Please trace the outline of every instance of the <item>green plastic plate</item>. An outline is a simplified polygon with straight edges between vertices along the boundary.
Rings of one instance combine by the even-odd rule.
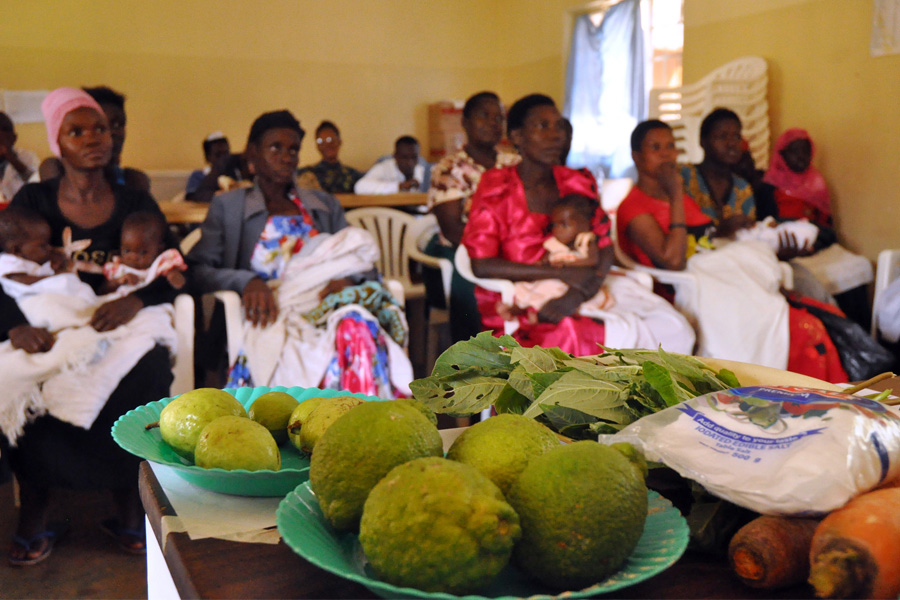
[[[449,600],[459,598],[467,600],[512,600],[520,597],[538,600],[554,598],[585,598],[631,586],[663,571],[677,561],[687,547],[689,530],[685,520],[669,501],[652,491],[648,492],[649,504],[645,530],[636,548],[626,563],[618,572],[602,582],[581,590],[556,593],[527,578],[513,566],[507,566],[490,585],[475,595],[459,596],[443,593],[430,593],[411,588],[398,587],[378,580],[373,575],[355,534],[336,532],[325,519],[308,481],[301,484],[281,501],[276,513],[276,523],[283,540],[299,555],[314,565],[339,576],[365,586],[383,598],[419,598]]]
[[[176,454],[162,439],[158,428],[146,430],[145,425],[158,421],[162,409],[175,398],[164,398],[129,411],[115,422],[112,428],[112,436],[119,446],[130,453],[149,461],[172,467],[178,475],[190,483],[209,490],[233,495],[274,497],[283,496],[295,489],[297,485],[308,480],[309,458],[289,443],[280,446],[282,466],[278,471],[267,470],[253,471],[242,470],[206,469],[196,466]],[[300,402],[313,397],[347,395],[346,392],[328,389],[292,387],[281,387],[229,388],[224,389],[233,395],[248,409],[259,396],[270,391],[282,391],[291,395]],[[369,401],[382,399],[361,394],[350,394]]]

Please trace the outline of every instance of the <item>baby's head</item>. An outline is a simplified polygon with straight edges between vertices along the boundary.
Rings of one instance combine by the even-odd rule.
[[[599,206],[599,201],[586,195],[576,194],[567,194],[558,202],[551,212],[551,234],[558,240],[564,244],[571,245],[578,234],[592,231],[592,222]]]
[[[29,208],[18,206],[11,206],[0,212],[0,243],[4,252],[41,264],[51,259],[52,247],[50,243],[51,231],[49,224],[39,213]]]
[[[122,228],[120,242],[121,262],[129,267],[142,270],[150,267],[153,262],[165,249],[165,235],[168,226],[162,214],[148,211],[141,211],[130,214],[125,220]]]

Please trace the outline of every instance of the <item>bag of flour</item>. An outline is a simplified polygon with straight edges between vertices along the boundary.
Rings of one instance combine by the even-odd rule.
[[[613,441],[629,441],[643,447],[647,460],[664,463],[683,476],[699,483],[715,495],[756,512],[777,515],[820,514],[836,509],[858,494],[900,477],[900,416],[884,404],[857,396],[798,387],[752,386],[706,394],[640,419],[613,436]]]

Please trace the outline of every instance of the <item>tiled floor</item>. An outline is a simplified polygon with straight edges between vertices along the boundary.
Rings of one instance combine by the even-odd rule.
[[[0,484],[0,599],[47,598],[147,598],[145,557],[128,555],[119,550],[115,543],[100,531],[98,523],[108,516],[109,502],[107,494],[95,492],[59,492],[55,498],[52,519],[59,522],[67,522],[71,528],[44,563],[29,567],[11,567],[6,559],[17,516],[17,510],[14,505],[12,483]]]

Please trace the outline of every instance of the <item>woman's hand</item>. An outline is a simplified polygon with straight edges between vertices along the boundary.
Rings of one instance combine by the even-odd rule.
[[[670,203],[683,197],[684,192],[683,187],[683,179],[679,168],[675,162],[660,164],[659,173],[659,182],[667,196]]]
[[[538,313],[538,320],[542,322],[547,322],[555,324],[560,322],[564,318],[572,315],[576,313],[581,303],[586,299],[583,294],[574,289],[570,289],[567,293],[560,297],[548,301],[541,309]]]
[[[34,327],[25,323],[9,330],[9,337],[12,347],[16,349],[21,349],[30,354],[46,352],[50,350],[55,342],[55,338],[47,329]]]
[[[111,331],[118,327],[131,321],[140,309],[144,307],[143,303],[140,299],[133,295],[128,296],[108,302],[99,307],[93,314],[90,324],[96,331],[101,332]]]
[[[276,320],[278,315],[278,311],[273,292],[265,282],[257,277],[249,281],[242,293],[242,298],[245,314],[245,318],[255,326],[260,326],[264,327]]]
[[[791,232],[781,232],[779,235],[779,247],[777,253],[778,260],[786,261],[801,256],[808,256],[814,253],[814,248],[809,244],[801,247],[798,242],[795,234]]]
[[[743,214],[736,214],[721,220],[715,231],[715,237],[732,238],[739,229],[749,228],[754,226],[755,223],[750,218]]]
[[[346,278],[342,278],[340,279],[332,280],[319,292],[318,296],[320,301],[325,299],[329,295],[333,293],[337,293],[341,291],[345,288],[353,285],[353,282]]]

